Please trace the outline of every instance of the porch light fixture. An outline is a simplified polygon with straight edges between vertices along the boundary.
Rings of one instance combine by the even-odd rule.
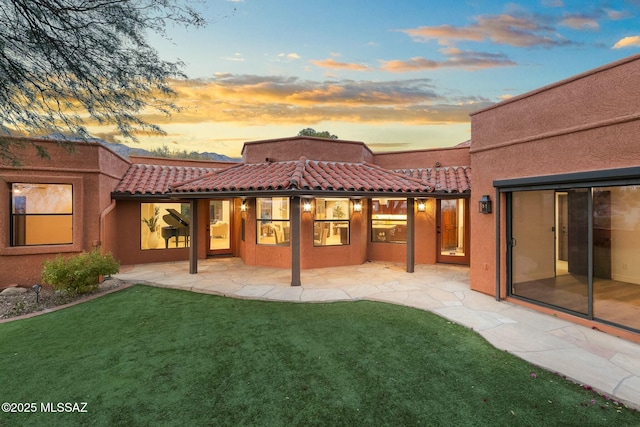
[[[242,203],[240,208],[241,212],[246,212],[247,210],[246,200],[242,200]]]
[[[490,199],[489,195],[483,195],[479,201],[479,212],[483,214],[487,214],[492,212],[492,203]]]
[[[419,199],[417,205],[417,210],[420,212],[425,212],[426,210],[426,204],[425,200],[421,199]]]
[[[362,212],[362,204],[361,200],[353,200],[353,211],[356,212]]]
[[[312,208],[311,202],[309,199],[305,199],[303,203],[303,212],[311,212]]]

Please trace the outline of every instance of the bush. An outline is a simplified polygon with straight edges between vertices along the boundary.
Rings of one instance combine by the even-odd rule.
[[[99,277],[114,274],[119,271],[119,264],[113,257],[111,253],[103,255],[96,249],[88,253],[84,252],[75,256],[67,258],[59,255],[54,259],[43,262],[43,270],[41,278],[43,283],[51,285],[54,290],[59,290],[72,295],[76,295],[88,293],[96,290],[99,284]]]

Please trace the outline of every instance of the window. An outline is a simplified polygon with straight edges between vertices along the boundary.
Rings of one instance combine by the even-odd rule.
[[[371,236],[372,242],[397,243],[406,243],[407,213],[407,199],[380,198],[378,199],[372,199],[372,217],[371,227],[372,231]]]
[[[13,183],[12,187],[11,212],[11,246],[49,245],[73,244],[73,188],[71,184],[47,184],[25,183]]]
[[[166,249],[183,247],[189,247],[190,243],[189,227],[190,217],[190,205],[187,203],[141,203],[141,249],[145,250],[154,249]]]
[[[328,246],[345,245],[349,244],[349,229],[349,199],[333,198],[316,198],[315,203],[314,232],[314,246]]]
[[[275,197],[271,198],[257,198],[257,210],[256,214],[257,226],[257,243],[265,245],[290,245],[290,239],[289,204],[289,198],[285,197]]]

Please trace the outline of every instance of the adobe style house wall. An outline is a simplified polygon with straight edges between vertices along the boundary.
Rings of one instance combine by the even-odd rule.
[[[50,159],[40,158],[35,150],[31,147],[16,151],[24,166],[18,168],[0,164],[0,179],[3,183],[0,188],[0,231],[0,287],[15,284],[29,286],[40,281],[42,262],[58,254],[73,255],[83,251],[89,251],[101,245],[101,235],[100,219],[103,213],[111,204],[111,193],[130,165],[125,159],[95,143],[83,143],[73,144],[74,150],[70,152],[51,140],[33,140],[48,151]],[[11,246],[10,235],[11,183],[73,184],[73,244],[65,245]]]
[[[495,202],[494,180],[539,176],[640,166],[640,79],[640,55],[636,55],[500,103],[472,115],[472,137],[471,158],[473,195],[471,201],[471,288],[494,296],[496,279],[496,212],[490,215],[477,213],[478,200],[486,193]],[[500,225],[502,238],[500,259],[501,293],[505,297],[506,261],[505,238],[506,222],[503,208]]]
[[[112,251],[116,259],[120,261],[122,265],[129,265],[147,263],[186,260],[189,258],[189,247],[179,247],[168,250],[143,250],[141,247],[141,228],[145,225],[140,221],[141,213],[141,200],[118,200],[115,216],[115,222],[117,225],[116,239],[117,245]],[[144,203],[162,202],[167,200],[145,200]],[[202,227],[206,227],[203,223]]]
[[[185,167],[227,168],[238,163],[156,158],[137,156],[128,161],[99,144],[74,142],[75,152],[68,152],[51,140],[33,140],[46,146],[51,155],[51,160],[39,158],[31,147],[22,153],[25,166],[21,168],[0,166],[0,178],[7,184],[0,187],[0,196],[11,201],[11,183],[68,183],[73,185],[73,245],[11,246],[9,228],[11,220],[10,203],[0,205],[0,228],[6,231],[0,237],[0,287],[15,284],[29,286],[40,281],[41,263],[59,253],[71,255],[96,248],[111,252],[122,265],[184,260],[189,260],[189,249],[184,247],[153,250],[141,249],[142,224],[141,219],[141,203],[189,202],[188,199],[170,199],[161,194],[165,189],[142,190],[145,194],[118,193],[113,200],[114,192],[133,163]],[[244,161],[263,163],[268,156],[269,161],[307,159],[373,164],[380,161],[388,167],[423,168],[452,165],[469,165],[468,147],[437,150],[417,150],[400,153],[385,153],[376,157],[363,142],[329,140],[321,138],[286,138],[246,143],[243,151]],[[406,263],[406,244],[371,242],[369,198],[363,198],[363,212],[351,212],[350,245],[314,247],[313,213],[301,213],[301,269],[360,264],[368,260]],[[256,245],[255,194],[247,198],[249,211],[242,213],[240,208],[244,194],[232,198],[235,205],[231,249],[231,254],[242,258],[246,264],[291,268],[291,246]],[[415,212],[416,245],[415,263],[436,263],[436,198],[426,198],[426,212]],[[201,259],[208,257],[208,239],[204,238],[209,222],[209,198],[197,199],[198,223],[197,257]],[[241,239],[242,217],[244,221],[245,241]],[[162,186],[171,182],[158,182]]]
[[[370,207],[368,203],[363,203],[361,212],[350,212],[350,244],[337,246],[314,246],[313,238],[314,212],[301,212],[301,269],[308,269],[362,264],[368,260],[394,262],[402,264],[406,262],[406,244],[386,243],[371,243],[369,232],[369,215]],[[236,214],[236,236],[238,236],[237,249],[233,254],[241,257],[246,264],[282,268],[291,268],[291,246],[257,245],[255,239],[257,222],[255,216],[255,198],[247,199],[247,212]],[[428,199],[426,203],[426,212],[415,212],[415,262],[419,264],[435,264],[436,257],[435,199]],[[240,240],[240,220],[245,217],[245,241]]]
[[[224,168],[236,165],[239,163],[237,162],[202,160],[183,159],[171,158],[152,157],[146,156],[129,156],[131,163],[140,164],[160,165],[169,166],[201,167],[208,168]]]
[[[353,212],[352,208],[349,213],[350,225],[350,243],[347,245],[318,247],[314,246],[314,218],[315,212],[302,212],[301,231],[301,268],[305,269],[314,268],[321,268],[333,266],[358,265],[364,263],[368,257],[366,252],[368,235],[367,208],[363,205],[362,212]]]
[[[245,143],[242,152],[243,163],[259,163],[267,161],[277,161],[298,160],[303,156],[309,159],[325,161],[356,162],[364,162],[373,163],[373,155],[367,146],[363,142],[346,141],[342,140],[338,141],[324,138],[306,137],[287,138],[250,142]]]
[[[374,155],[374,163],[384,168],[391,169],[424,168],[449,167],[452,166],[466,166],[470,165],[470,160],[469,145],[446,148],[417,150],[388,153],[379,153]]]

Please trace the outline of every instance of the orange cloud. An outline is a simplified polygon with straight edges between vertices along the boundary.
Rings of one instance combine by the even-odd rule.
[[[612,48],[614,49],[618,49],[628,47],[640,47],[640,36],[629,36],[621,39],[617,42],[616,42]]]
[[[437,61],[428,59],[421,57],[415,57],[408,60],[400,60],[382,61],[381,69],[385,71],[394,72],[407,72],[443,68],[464,68],[470,70],[509,66],[513,66],[518,65],[502,54],[494,54],[482,52],[465,51],[455,48],[445,48],[440,50],[449,58],[443,61]]]
[[[372,81],[334,80],[324,82],[304,80],[295,77],[222,74],[212,80],[189,80],[173,81],[172,86],[178,94],[177,103],[184,109],[170,118],[160,115],[149,115],[144,119],[161,126],[166,123],[204,123],[208,122],[229,123],[247,126],[277,124],[318,123],[328,121],[355,123],[398,123],[417,124],[468,123],[470,112],[489,105],[489,101],[482,98],[462,98],[448,99],[437,93],[430,80],[425,78],[376,82]]]
[[[516,16],[507,14],[480,16],[475,18],[475,24],[463,27],[457,27],[449,25],[435,26],[423,26],[411,29],[400,30],[418,41],[438,40],[441,44],[449,45],[451,41],[458,40],[479,42],[489,40],[497,43],[520,47],[564,45],[571,43],[555,32],[552,28],[530,16]]]
[[[352,63],[339,62],[331,58],[323,60],[315,60],[309,61],[317,66],[325,68],[336,69],[351,70],[362,71],[366,71],[370,69],[365,65],[360,64]]]

